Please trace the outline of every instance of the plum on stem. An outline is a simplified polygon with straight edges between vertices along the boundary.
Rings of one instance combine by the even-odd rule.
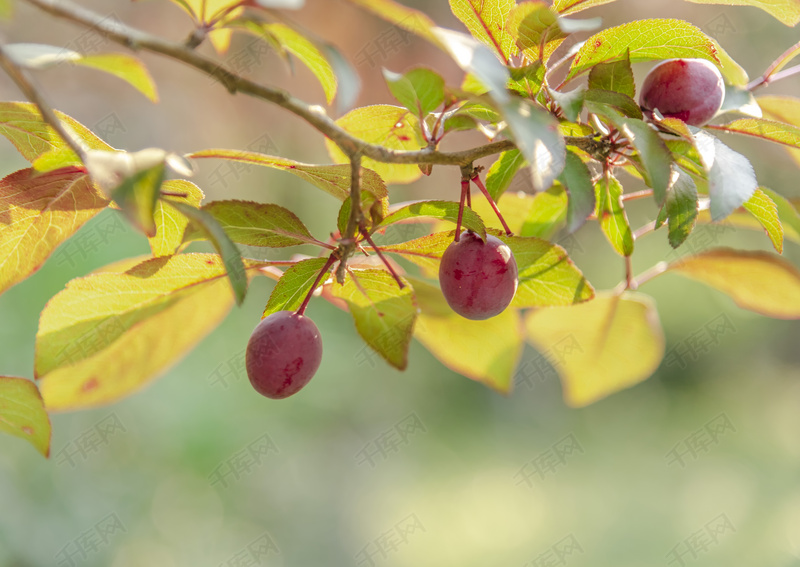
[[[702,59],[671,59],[656,65],[647,75],[641,89],[640,104],[646,112],[651,113],[656,109],[665,117],[677,118],[690,125],[701,126],[708,122],[721,108],[725,92],[724,82],[718,69],[709,61]]]

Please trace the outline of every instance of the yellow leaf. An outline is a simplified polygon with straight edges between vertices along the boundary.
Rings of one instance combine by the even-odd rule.
[[[138,90],[153,102],[158,102],[158,96],[155,84],[147,69],[141,61],[133,56],[117,53],[89,55],[79,58],[73,63],[93,68],[109,73],[125,81]]]
[[[51,437],[51,424],[48,416],[44,409],[41,396],[35,384],[28,380],[21,378],[0,376],[0,432],[8,433],[29,441],[44,457],[49,457]]]
[[[579,305],[535,310],[526,316],[525,325],[529,342],[552,362],[562,381],[565,401],[572,407],[583,407],[623,389],[630,387],[646,379],[657,369],[664,355],[664,338],[654,304],[649,297],[641,294],[627,292],[620,295],[609,293],[598,294],[594,300]]]

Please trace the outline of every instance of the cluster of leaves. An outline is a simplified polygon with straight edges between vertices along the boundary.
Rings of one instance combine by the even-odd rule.
[[[569,347],[558,367],[567,403],[580,407],[647,378],[662,362],[664,341],[653,300],[635,289],[653,275],[673,271],[727,292],[741,306],[772,317],[800,319],[800,271],[773,253],[714,249],[658,266],[638,280],[629,272],[636,236],[664,226],[670,245],[680,247],[698,223],[725,222],[764,230],[779,254],[785,237],[800,242],[800,215],[792,201],[758,184],[749,160],[724,144],[713,132],[737,133],[779,143],[800,155],[800,98],[753,96],[747,76],[716,41],[688,22],[662,19],[642,20],[599,31],[582,42],[572,42],[573,34],[598,30],[601,21],[566,17],[613,0],[556,0],[552,3],[505,0],[449,0],[453,12],[470,34],[439,28],[426,15],[389,0],[349,1],[444,50],[466,73],[461,85],[448,85],[436,71],[421,67],[401,73],[383,71],[388,88],[400,104],[354,108],[335,121],[335,127],[369,146],[391,151],[360,160],[357,191],[353,191],[352,153],[329,136],[326,140],[333,164],[316,165],[245,150],[208,149],[181,156],[153,148],[132,152],[115,150],[72,117],[56,114],[72,140],[63,140],[33,103],[0,102],[0,130],[32,165],[0,180],[0,293],[26,278],[89,219],[111,206],[149,237],[153,257],[124,260],[70,282],[42,310],[33,369],[38,385],[20,378],[0,377],[0,429],[30,440],[46,455],[49,445],[48,411],[74,410],[109,403],[132,393],[166,369],[219,324],[234,303],[242,303],[251,277],[264,275],[278,280],[263,313],[296,309],[334,259],[346,264],[339,277],[322,278],[322,296],[350,313],[364,342],[394,367],[404,369],[413,336],[449,367],[502,393],[510,392],[525,340],[544,354]],[[513,236],[502,232],[485,200],[463,210],[462,226],[479,234],[494,233],[511,247],[519,269],[519,288],[509,310],[487,321],[462,320],[448,307],[433,279],[459,216],[459,202],[434,200],[390,205],[387,185],[413,182],[439,162],[470,179],[481,171],[436,152],[443,137],[465,130],[478,130],[490,141],[511,140],[485,175],[486,188],[506,218]],[[276,8],[294,8],[303,2],[283,0],[175,0],[196,24],[188,42],[192,49],[207,38],[222,52],[235,32],[255,34],[288,60],[295,57],[317,75],[328,103],[348,107],[358,86],[351,68],[331,45],[274,16]],[[203,203],[203,191],[185,178],[196,160],[228,160],[282,170],[341,200],[335,235],[318,241],[294,213],[279,205],[232,200]],[[700,129],[669,118],[646,119],[637,103],[632,63],[677,58],[704,58],[718,67],[726,81],[726,105],[712,124]],[[89,56],[50,46],[17,44],[1,47],[5,56],[20,68],[37,70],[65,62],[92,67],[120,76],[155,101],[156,87],[139,59],[119,53]],[[579,230],[587,220],[596,221],[615,252],[625,259],[629,276],[614,290],[596,292],[556,240]],[[653,197],[653,224],[635,232],[628,221],[621,171]],[[280,263],[243,258],[240,247],[279,248],[305,244],[318,245],[322,255]],[[426,235],[402,242],[376,245],[372,237],[396,225],[424,222],[433,227]],[[789,26],[800,22],[800,7],[740,0],[765,9]],[[507,193],[515,174],[527,169],[536,193]],[[185,246],[196,240],[209,241],[217,253],[185,253]],[[355,223],[356,257],[348,257],[342,240]],[[775,74],[800,52],[800,43],[769,69]],[[0,0],[0,16],[9,14],[8,0]]]

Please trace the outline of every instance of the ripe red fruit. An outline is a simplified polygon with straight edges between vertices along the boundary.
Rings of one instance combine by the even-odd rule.
[[[480,320],[491,318],[501,313],[512,301],[518,285],[516,262],[510,248],[496,237],[488,234],[485,243],[477,234],[467,231],[462,233],[458,241],[450,244],[442,256],[439,272],[439,279],[442,291],[448,304],[456,312],[467,319]]]
[[[662,62],[653,68],[646,77],[641,89],[640,102],[643,109],[651,112],[656,109],[664,116],[677,118],[691,125],[701,126],[709,121],[720,109],[724,98],[724,84],[721,74],[713,64],[703,59],[675,59]]]
[[[251,383],[260,394],[273,399],[280,399],[288,397],[296,393],[308,383],[319,367],[322,356],[322,343],[318,329],[312,320],[303,315],[288,311],[279,311],[264,318],[256,327],[251,336],[246,349],[246,370]]]

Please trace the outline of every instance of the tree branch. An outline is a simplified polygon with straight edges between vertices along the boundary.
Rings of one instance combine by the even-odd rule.
[[[30,4],[52,15],[98,32],[113,41],[136,51],[146,51],[156,53],[172,58],[197,69],[216,79],[232,94],[242,93],[276,104],[301,118],[330,139],[349,156],[359,153],[364,157],[385,163],[408,164],[433,164],[463,166],[481,158],[496,154],[516,147],[512,141],[504,140],[457,152],[442,152],[429,148],[414,151],[390,149],[358,139],[337,125],[320,106],[307,104],[284,90],[260,84],[235,74],[212,59],[196,52],[184,43],[171,42],[100,15],[68,0],[25,0]],[[565,137],[566,143],[581,148],[594,156],[601,142],[581,137]]]

